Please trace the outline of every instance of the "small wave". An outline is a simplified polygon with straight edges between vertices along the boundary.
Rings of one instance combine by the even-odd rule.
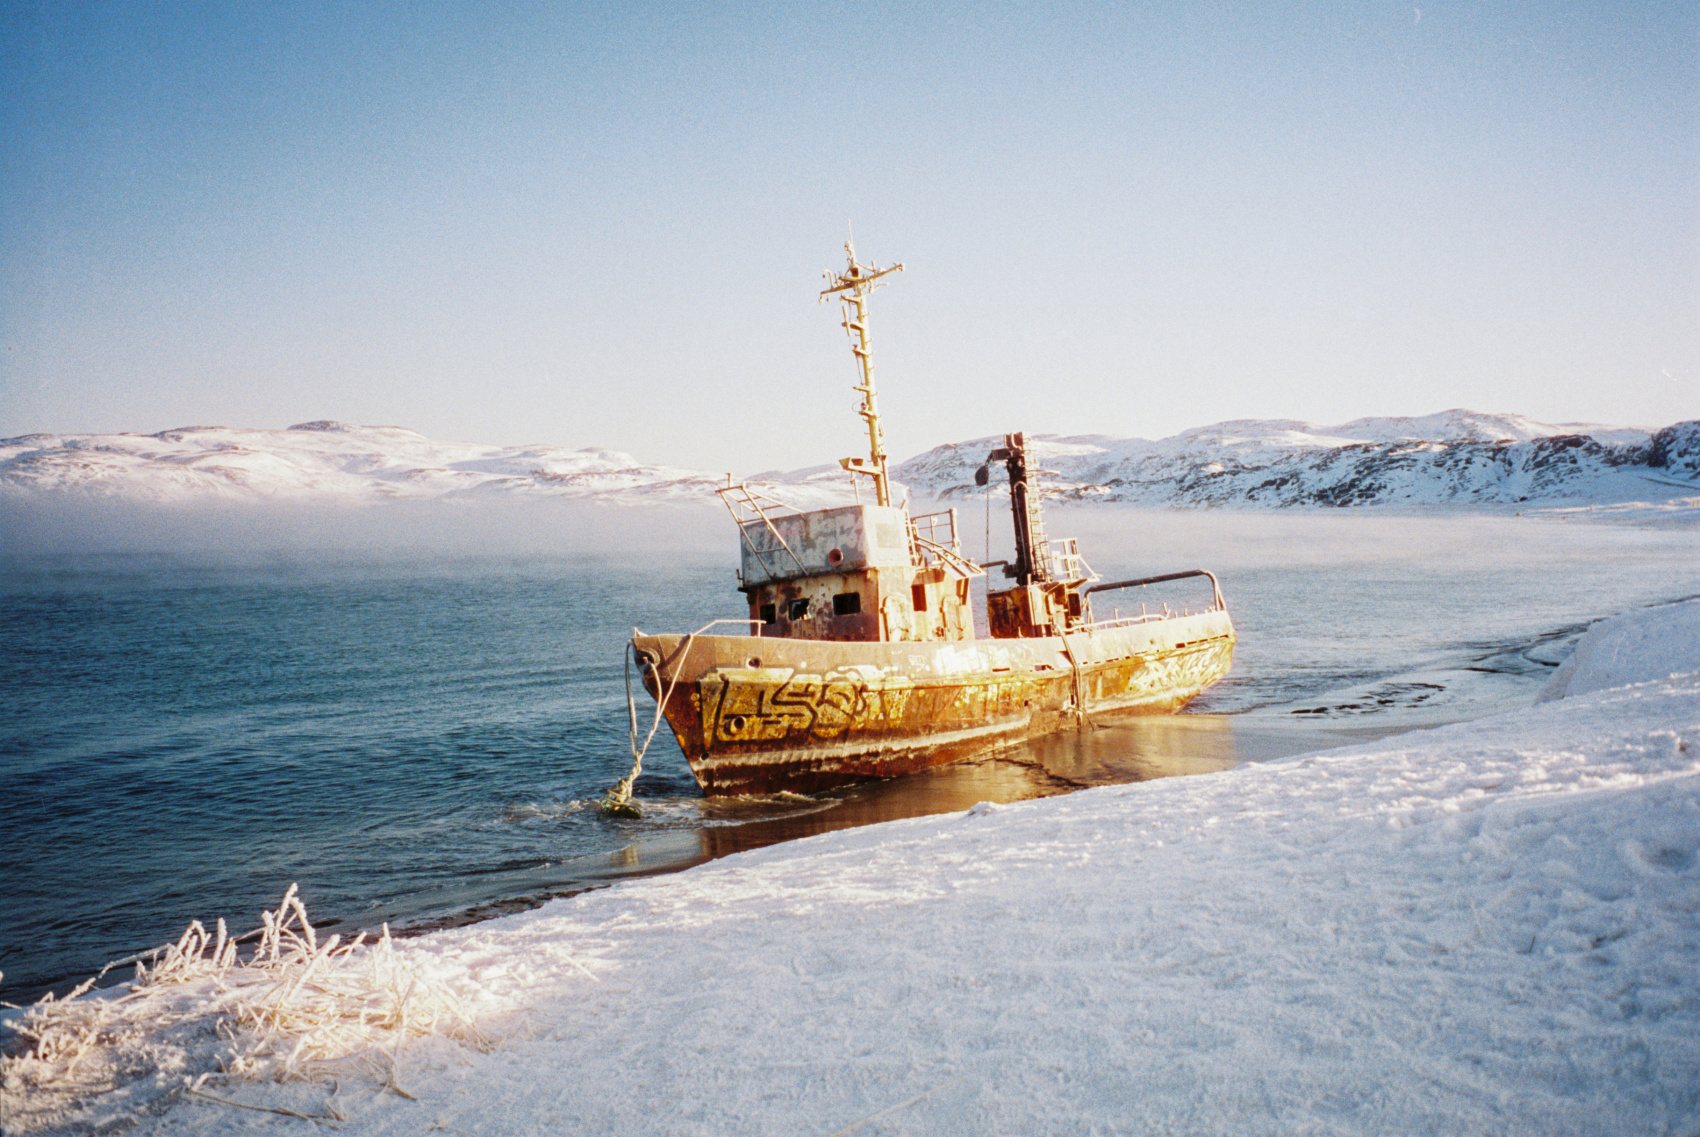
[[[699,824],[706,828],[720,828],[806,816],[837,808],[843,804],[841,799],[832,796],[819,798],[787,791],[765,795],[739,795],[699,801]]]
[[[572,799],[567,801],[542,803],[532,802],[510,805],[503,811],[502,820],[508,823],[522,823],[535,820],[552,820],[575,815],[595,808],[596,802],[585,799]]]

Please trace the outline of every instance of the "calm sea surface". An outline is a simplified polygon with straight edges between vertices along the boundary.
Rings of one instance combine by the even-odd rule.
[[[621,649],[632,628],[682,631],[739,611],[731,547],[638,557],[390,555],[13,555],[0,562],[0,765],[7,819],[0,833],[0,998],[22,999],[175,937],[191,918],[255,927],[258,913],[297,881],[311,913],[340,927],[435,926],[492,915],[630,875],[674,870],[729,852],[844,826],[1059,792],[1075,786],[1208,771],[1524,705],[1586,621],[1645,604],[1700,594],[1700,534],[1495,519],[1154,516],[1099,510],[1070,517],[1106,579],[1198,565],[1217,568],[1242,638],[1232,677],[1183,714],[1069,733],[976,763],[806,801],[705,802],[664,727],[645,764],[642,821],[604,821],[593,804],[630,767]]]

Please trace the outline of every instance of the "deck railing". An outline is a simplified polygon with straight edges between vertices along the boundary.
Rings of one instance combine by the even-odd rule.
[[[1059,538],[1048,541],[1047,555],[1050,562],[1048,567],[1054,580],[1073,582],[1091,582],[1101,579],[1079,553],[1077,538]]]
[[[1212,590],[1212,605],[1200,612],[1227,611],[1217,578],[1207,570],[1187,570],[1180,572],[1095,585],[1084,590],[1089,606],[1091,594],[1100,592],[1145,586],[1203,576],[1210,581]],[[1089,622],[1088,628],[1105,628],[1134,625],[1193,614],[1189,606],[1175,612],[1165,601],[1160,612],[1148,611],[1142,603],[1139,615],[1117,616],[1109,620]]]
[[[984,570],[963,555],[957,528],[957,512],[954,508],[932,514],[914,516],[909,519],[909,532],[912,562],[916,568],[930,567],[936,564],[944,564],[962,576],[984,576]]]
[[[745,483],[733,484],[728,474],[728,484],[716,491],[735,521],[741,540],[761,567],[771,576],[781,576],[784,572],[779,556],[781,550],[800,573],[805,571],[801,561],[774,525],[771,517],[799,514],[800,510],[778,499],[751,488]],[[759,545],[750,535],[751,524],[759,519],[772,542]]]

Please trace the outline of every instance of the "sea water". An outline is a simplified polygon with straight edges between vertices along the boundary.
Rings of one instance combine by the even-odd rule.
[[[28,998],[175,937],[191,918],[246,928],[294,882],[314,916],[339,929],[424,928],[492,916],[632,875],[674,870],[734,851],[841,827],[1153,777],[1205,772],[1524,706],[1588,620],[1700,593],[1700,534],[1497,516],[1149,513],[1103,508],[1055,511],[1051,531],[1075,534],[1106,581],[1195,566],[1216,569],[1241,637],[1232,675],[1180,715],[1095,724],[940,771],[810,798],[705,802],[664,726],[644,762],[641,820],[603,820],[594,803],[631,766],[623,646],[632,629],[688,631],[715,617],[741,616],[732,543],[558,554],[481,552],[49,553],[9,555],[0,592],[0,764],[6,815],[0,834],[0,998]],[[1198,581],[1095,597],[1096,615],[1206,603],[1209,589]],[[636,691],[640,734],[653,720],[653,702]]]

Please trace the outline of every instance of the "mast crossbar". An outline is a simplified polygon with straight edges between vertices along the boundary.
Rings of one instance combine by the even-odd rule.
[[[863,395],[863,403],[858,412],[866,422],[869,439],[869,458],[847,458],[840,461],[841,467],[853,474],[862,474],[873,478],[878,505],[891,505],[887,463],[878,409],[867,317],[867,297],[874,287],[881,286],[882,277],[904,270],[901,262],[882,269],[875,264],[865,265],[857,261],[852,241],[847,240],[845,246],[848,262],[845,271],[825,274],[828,286],[820,292],[820,303],[835,295],[841,302],[843,321],[860,373],[861,383],[852,389]]]

